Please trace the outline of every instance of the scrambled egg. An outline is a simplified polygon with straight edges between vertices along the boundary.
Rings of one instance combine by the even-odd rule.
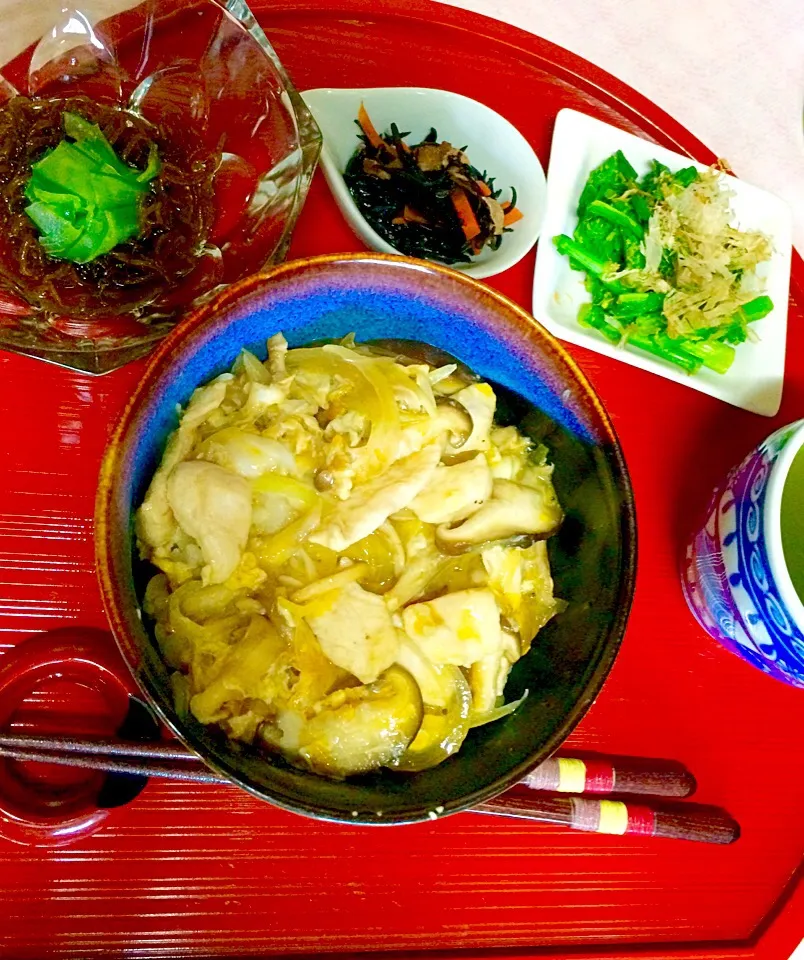
[[[269,340],[266,362],[245,351],[231,370],[196,391],[185,409],[135,518],[140,554],[159,569],[147,588],[144,605],[173,678],[177,709],[222,729],[231,738],[260,745],[325,776],[342,777],[385,766],[413,772],[434,765],[459,749],[471,726],[499,719],[517,706],[503,701],[511,666],[528,650],[539,629],[563,607],[554,595],[545,541],[562,521],[544,452],[512,427],[495,426],[496,396],[488,383],[471,382],[452,365],[436,368],[388,355],[351,342],[290,351],[280,333]]]

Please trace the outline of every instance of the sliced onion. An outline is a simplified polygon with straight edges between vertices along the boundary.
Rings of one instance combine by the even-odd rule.
[[[469,723],[469,729],[474,728],[496,721],[513,713],[521,705],[528,695],[529,691],[526,689],[521,697],[517,700],[503,705],[492,710],[487,713],[479,715],[471,719]]]

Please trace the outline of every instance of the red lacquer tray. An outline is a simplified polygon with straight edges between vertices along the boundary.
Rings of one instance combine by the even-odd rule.
[[[602,694],[570,741],[577,748],[680,759],[699,776],[699,801],[727,807],[742,823],[742,839],[726,848],[632,837],[610,838],[469,814],[397,829],[359,829],[310,821],[276,810],[235,789],[154,783],[93,837],[61,849],[35,850],[0,841],[0,901],[3,905],[0,948],[7,956],[218,956],[371,951],[471,956],[674,957],[786,957],[804,933],[804,885],[795,885],[804,853],[804,694],[765,677],[719,647],[696,626],[682,599],[676,566],[680,548],[710,490],[726,469],[776,426],[804,414],[803,270],[795,257],[785,402],[775,421],[737,411],[694,391],[578,348],[570,348],[602,396],[622,440],[636,491],[640,546],[636,599],[622,651]],[[419,0],[399,5],[388,0],[277,0],[254,8],[299,88],[316,86],[439,85],[479,98],[506,115],[532,141],[546,167],[555,113],[571,105],[707,162],[713,155],[655,106],[601,71],[544,41],[497,22]],[[141,369],[138,364],[98,380],[0,353],[0,396],[5,451],[0,479],[0,627],[6,648],[37,631],[68,625],[105,627],[93,568],[92,515],[97,469],[111,425]],[[318,174],[294,239],[293,256],[357,248]],[[492,283],[528,308],[534,255]]]

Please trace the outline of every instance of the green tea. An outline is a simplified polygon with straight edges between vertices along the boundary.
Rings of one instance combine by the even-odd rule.
[[[800,598],[804,603],[804,448],[802,448],[793,460],[783,489],[780,515],[782,543],[785,561],[794,586]]]

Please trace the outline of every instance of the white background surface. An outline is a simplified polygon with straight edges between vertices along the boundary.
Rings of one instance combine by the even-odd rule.
[[[657,104],[730,164],[739,177],[778,194],[792,205],[794,216],[794,242],[800,253],[804,245],[804,0],[445,0],[451,5],[481,13],[528,30],[580,55],[618,77]]]

